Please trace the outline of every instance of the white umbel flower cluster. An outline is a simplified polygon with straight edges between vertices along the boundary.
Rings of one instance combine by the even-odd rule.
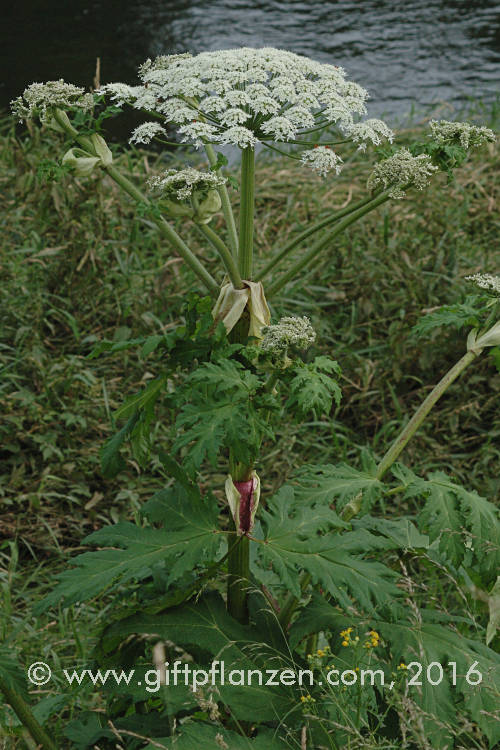
[[[126,104],[133,103],[134,107],[138,109],[144,109],[153,110],[155,102],[155,98],[153,94],[149,92],[146,87],[139,85],[133,86],[123,83],[118,82],[103,85],[100,89],[95,92],[98,95],[104,95],[109,96],[112,102],[119,106]]]
[[[316,339],[316,334],[308,318],[304,317],[284,317],[276,324],[268,326],[262,329],[263,337],[261,344],[261,349],[275,355],[281,356],[286,354],[287,349],[291,346],[303,350],[307,349]]]
[[[495,142],[496,138],[495,133],[490,129],[486,127],[472,125],[468,123],[447,121],[443,120],[439,121],[433,120],[429,124],[431,129],[431,133],[430,137],[439,144],[445,144],[455,142],[459,142],[464,149],[468,149],[472,147],[477,147],[489,142]]]
[[[383,139],[387,139],[391,143],[393,142],[394,134],[392,130],[381,120],[372,118],[358,123],[354,123],[344,128],[345,134],[355,142],[360,143],[358,150],[366,150],[367,141],[371,141],[373,145],[380,145]]]
[[[166,134],[165,128],[157,122],[147,122],[138,126],[133,132],[129,140],[130,143],[143,144],[147,144],[151,142],[151,140],[160,134]]]
[[[306,138],[309,132],[319,127],[338,127],[341,132],[352,134],[356,141],[370,140],[375,143],[382,137],[392,137],[391,131],[380,121],[368,120],[364,129],[355,123],[355,116],[365,114],[367,93],[361,86],[346,80],[344,70],[329,64],[323,64],[291,52],[269,48],[245,48],[208,52],[192,56],[188,54],[164,56],[146,62],[139,70],[142,86],[126,88],[123,84],[110,84],[101,88],[101,93],[109,93],[115,101],[127,101],[137,108],[156,112],[175,125],[185,140],[199,147],[205,142],[236,145],[240,148],[253,147],[258,141],[287,142]]]
[[[433,165],[429,156],[424,154],[413,156],[407,148],[401,148],[392,156],[378,163],[374,168],[367,182],[367,188],[373,190],[379,187],[386,189],[390,188],[389,197],[399,199],[405,197],[404,187],[412,186],[419,190],[423,190],[429,183],[429,179],[439,168]]]
[[[489,274],[483,274],[480,273],[465,277],[465,279],[471,281],[481,288],[494,293],[496,295],[500,296],[500,276],[497,276]]]
[[[341,172],[343,162],[342,158],[327,146],[321,146],[319,145],[314,148],[302,152],[301,159],[304,164],[310,166],[313,170],[318,172],[322,176],[326,176],[328,172],[334,169],[337,175]]]
[[[34,83],[27,87],[21,96],[12,101],[11,105],[13,114],[18,117],[20,121],[30,119],[37,116],[41,122],[46,122],[52,118],[52,109],[66,109],[76,107],[86,111],[91,110],[94,105],[94,98],[92,94],[86,93],[83,88],[67,83],[62,79],[43,83]]]
[[[225,179],[214,173],[201,171],[190,167],[180,170],[170,169],[160,174],[153,177],[148,181],[148,185],[153,189],[161,190],[166,197],[170,196],[182,201],[189,199],[195,191],[211,190],[225,183]]]

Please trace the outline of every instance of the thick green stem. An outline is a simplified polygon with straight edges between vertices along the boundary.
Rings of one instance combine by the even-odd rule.
[[[231,549],[228,558],[227,607],[229,612],[234,618],[243,623],[248,623],[248,594],[250,567],[249,558],[249,540],[247,536],[242,536],[239,544]],[[236,460],[232,448],[229,454],[229,472],[234,482],[246,481],[250,479],[253,468],[253,463],[246,464]],[[248,317],[244,314],[229,334],[230,343],[245,343],[248,337]],[[238,532],[234,523],[229,535],[228,544],[234,539],[234,531]]]
[[[304,254],[285,274],[267,288],[267,297],[268,299],[294,278],[316,258],[325,245],[329,244],[335,237],[360,218],[383,203],[387,201],[390,197],[386,191],[371,200],[357,210],[347,216],[335,226],[334,230],[325,237],[319,238],[309,251]]]
[[[360,208],[370,202],[373,198],[371,196],[355,204],[346,207],[328,216],[324,219],[305,230],[292,240],[285,245],[275,256],[271,258],[261,271],[256,275],[255,280],[259,281],[263,279],[272,271],[275,266],[293,250],[306,239],[318,231]]]
[[[235,220],[228,191],[226,185],[222,185],[217,188],[221,199],[223,213],[225,218],[229,242],[234,259],[238,257],[238,238]],[[217,163],[217,158],[213,146],[210,144],[205,144],[205,149],[210,165],[213,166]]]
[[[152,219],[160,231],[176,249],[181,256],[211,293],[216,294],[220,288],[217,283],[176,232],[162,217],[158,217],[153,212]],[[149,206],[150,202],[136,186],[116,169],[111,164],[104,167],[112,179],[126,192],[139,203]],[[79,133],[59,111],[55,109],[54,118],[69,136],[77,141],[86,149],[92,149],[92,145],[87,137],[78,135]]]
[[[206,224],[201,223],[197,225],[199,230],[201,231],[217,251],[223,262],[232,284],[237,289],[242,289],[243,285],[241,277],[235,260],[230,251],[217,233]]]
[[[249,537],[243,536],[239,544],[233,547],[228,556],[228,574],[227,605],[229,613],[241,623],[248,623],[248,607],[247,602],[250,571],[249,568]],[[234,538],[234,534],[230,533],[228,543]]]
[[[255,160],[254,149],[250,147],[242,150],[240,201],[239,241],[239,267],[242,278],[246,280],[251,279],[253,266],[253,242],[254,220],[255,180]]]
[[[422,403],[414,415],[393,443],[380,462],[377,468],[376,478],[380,480],[397,459],[409,441],[418,429],[435,404],[441,397],[447,389],[462,372],[480,353],[479,351],[470,350],[448,371]]]
[[[13,689],[0,677],[0,693],[4,693],[6,701],[12,708],[23,725],[28,731],[38,745],[45,750],[58,750],[57,747],[34,716],[29,706],[19,694]]]

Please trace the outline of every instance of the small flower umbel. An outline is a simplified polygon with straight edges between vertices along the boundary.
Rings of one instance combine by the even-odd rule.
[[[443,120],[439,121],[433,120],[429,123],[431,130],[430,137],[437,143],[441,145],[459,143],[466,150],[473,147],[478,147],[490,142],[495,142],[496,138],[495,133],[489,128],[482,126],[477,126],[462,122],[454,122]]]
[[[166,131],[163,126],[156,122],[147,122],[138,126],[132,133],[129,142],[135,144],[148,144],[156,137],[160,135],[166,135]]]
[[[373,191],[381,187],[389,191],[390,198],[399,199],[405,197],[405,189],[412,186],[419,190],[423,190],[429,183],[429,179],[439,168],[433,165],[430,157],[424,153],[414,157],[407,148],[401,148],[392,156],[378,163],[374,168],[367,182],[367,188]]]
[[[313,149],[303,151],[301,157],[302,162],[316,171],[322,176],[326,176],[330,171],[334,170],[337,175],[341,172],[343,162],[342,158],[327,146],[318,146]]]
[[[489,274],[484,274],[478,273],[464,278],[469,281],[473,282],[480,288],[492,293],[495,297],[500,297],[500,276]]]
[[[169,169],[162,173],[151,178],[148,183],[150,187],[159,190],[167,197],[174,197],[179,201],[189,199],[195,192],[200,191],[206,192],[215,187],[225,184],[225,178],[212,172],[205,172],[189,167],[182,170]]]
[[[12,113],[21,120],[27,120],[38,116],[42,123],[50,123],[54,109],[66,110],[76,108],[86,111],[92,110],[94,103],[93,95],[85,92],[83,88],[67,83],[61,79],[56,81],[49,81],[45,83],[34,83],[27,87],[23,94],[12,102]]]
[[[303,351],[310,347],[316,340],[316,334],[308,318],[304,317],[283,317],[277,324],[269,325],[262,329],[263,337],[261,344],[261,350],[266,353],[270,354],[276,366],[283,368],[287,367],[292,361],[288,356],[289,349],[294,349]]]
[[[171,214],[181,216],[188,216],[196,221],[204,224],[208,223],[221,208],[221,200],[216,188],[225,184],[225,178],[212,172],[206,172],[189,167],[182,170],[169,169],[162,173],[151,178],[148,183],[150,188],[160,193],[163,199],[161,204],[168,209]]]

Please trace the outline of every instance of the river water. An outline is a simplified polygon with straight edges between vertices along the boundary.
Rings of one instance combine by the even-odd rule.
[[[62,77],[75,83],[90,86],[94,73],[96,56],[101,58],[101,81],[122,80],[134,84],[136,67],[148,56],[185,51],[196,52],[241,46],[272,46],[287,49],[346,68],[349,77],[370,91],[369,114],[400,121],[413,110],[423,114],[445,102],[452,106],[442,108],[440,114],[451,117],[466,105],[470,97],[491,103],[498,95],[500,75],[500,3],[489,0],[408,0],[308,1],[301,0],[245,2],[241,0],[132,0],[25,0],[9,4],[0,27],[0,53],[4,75],[0,84],[0,107],[4,107],[31,82]]]

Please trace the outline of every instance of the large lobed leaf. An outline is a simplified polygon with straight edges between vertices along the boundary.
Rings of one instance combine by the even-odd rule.
[[[126,522],[103,528],[87,537],[83,542],[108,548],[97,551],[84,553],[73,560],[75,568],[61,573],[60,582],[49,596],[38,607],[39,612],[60,602],[65,606],[90,599],[107,589],[133,580],[137,581],[149,577],[156,566],[166,564],[169,574],[169,584],[179,579],[183,574],[199,565],[205,565],[213,561],[219,550],[222,541],[217,527],[218,509],[214,498],[202,498],[195,485],[189,485],[186,478],[183,483],[178,480],[170,487],[157,493],[144,507],[144,513],[153,522],[163,524],[163,528],[142,527]]]
[[[340,534],[331,532],[323,533],[328,527],[332,529],[346,527],[345,523],[331,510],[320,503],[311,502],[309,506],[305,505],[302,496],[298,504],[293,486],[284,486],[269,502],[269,510],[261,512],[261,519],[266,528],[265,541],[259,546],[261,559],[264,565],[272,566],[287,588],[298,598],[301,594],[297,573],[303,569],[310,574],[312,583],[320,586],[344,607],[351,607],[355,601],[364,609],[371,612],[378,606],[391,602],[401,594],[396,584],[399,575],[380,562],[364,559],[364,555],[374,550],[394,548],[394,543],[382,536],[372,534],[366,528]]]
[[[309,364],[299,362],[294,366],[295,374],[290,384],[290,395],[286,406],[297,409],[301,415],[306,415],[311,411],[316,414],[326,414],[330,412],[333,400],[339,405],[341,398],[341,390],[333,376],[341,374],[339,364],[325,356],[318,356]]]
[[[478,327],[484,314],[488,309],[485,303],[485,297],[479,297],[475,295],[466,297],[465,302],[452,305],[446,305],[425,315],[416,323],[412,329],[412,334],[419,337],[427,335],[431,331],[444,326],[448,327],[450,326],[459,329],[466,326],[471,327]]]
[[[371,504],[384,485],[377,479],[373,470],[359,470],[346,464],[305,466],[297,472],[296,479],[298,486],[296,490],[296,496],[306,502],[310,502],[331,504],[335,501],[342,506],[354,498],[360,493],[364,493],[365,505]]]
[[[24,671],[13,655],[12,648],[7,646],[7,642],[0,645],[0,681],[8,688],[14,691],[26,700],[28,699],[26,676]],[[0,696],[3,696],[2,691],[0,686]]]
[[[393,473],[405,486],[405,497],[423,498],[425,503],[418,520],[420,528],[429,534],[431,541],[438,540],[440,550],[455,566],[473,564],[486,576],[495,575],[500,565],[500,521],[498,508],[474,491],[470,491],[455,483],[444,472],[434,472],[426,479],[421,478],[399,463],[393,469]]]
[[[183,724],[181,731],[175,737],[157,740],[152,744],[148,745],[144,750],[157,750],[159,743],[168,750],[193,750],[193,748],[227,748],[231,750],[285,750],[291,746],[280,738],[273,730],[260,728],[256,737],[251,739],[221,726],[211,725],[199,722]]]
[[[197,470],[206,457],[214,466],[219,452],[223,446],[232,449],[235,459],[244,463],[251,463],[263,437],[273,435],[262,409],[256,407],[254,401],[260,382],[258,378],[243,367],[238,361],[222,360],[216,363],[210,362],[202,364],[188,377],[184,391],[184,402],[176,422],[179,433],[174,445],[174,450],[188,449],[187,458]],[[259,405],[263,405],[262,396]]]

